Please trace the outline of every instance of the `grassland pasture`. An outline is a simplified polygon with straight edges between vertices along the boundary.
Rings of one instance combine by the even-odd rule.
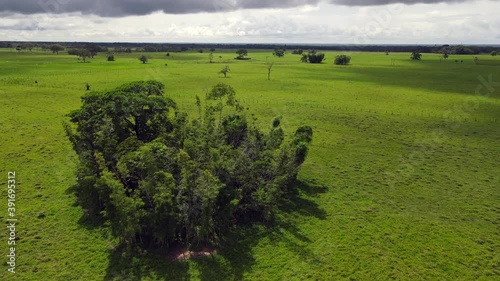
[[[107,62],[105,54],[99,54],[88,63],[79,62],[76,56],[4,49],[0,51],[0,176],[1,186],[7,186],[7,171],[17,171],[18,264],[14,279],[7,271],[7,266],[2,259],[0,280],[365,280],[499,280],[500,274],[500,56],[479,55],[477,64],[472,56],[451,55],[446,61],[437,54],[423,54],[422,61],[410,61],[410,53],[346,53],[352,57],[350,66],[337,66],[332,63],[339,52],[326,52],[326,61],[321,64],[301,64],[299,56],[288,53],[282,58],[272,57],[272,51],[249,50],[247,62],[235,60],[234,50],[214,52],[214,63],[209,63],[209,52],[157,53],[145,53],[150,61],[143,65],[138,59],[141,53],[115,54],[116,62]],[[257,119],[258,127],[268,128],[273,117],[281,115],[286,133],[301,125],[310,125],[314,130],[314,139],[308,159],[301,170],[297,196],[282,202],[276,224],[270,227],[258,226],[236,229],[214,256],[182,262],[168,261],[163,253],[153,251],[131,254],[122,251],[106,226],[96,226],[86,221],[82,210],[77,206],[71,188],[75,181],[76,157],[61,125],[69,112],[78,108],[87,82],[94,91],[109,89],[135,80],[158,80],[166,85],[165,93],[176,101],[182,110],[195,114],[195,95],[203,97],[208,89],[220,81],[234,87],[241,102]],[[4,258],[8,252],[6,231],[0,231],[0,254]],[[7,191],[1,188],[0,205],[5,206]],[[217,73],[227,65],[231,70],[226,78]],[[274,61],[271,79],[267,81],[267,65]],[[2,207],[0,213],[1,220],[7,219],[6,208]]]

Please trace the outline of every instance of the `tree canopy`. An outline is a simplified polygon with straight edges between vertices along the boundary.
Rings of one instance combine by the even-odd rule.
[[[248,51],[245,49],[241,48],[237,50],[236,52],[237,56],[238,54],[237,59],[243,59],[248,55]]]
[[[413,51],[410,57],[411,60],[421,60],[422,56],[421,53],[417,52],[418,51]]]
[[[126,84],[109,91],[89,93],[82,98],[83,104],[81,108],[68,114],[73,125],[65,123],[65,130],[79,158],[76,191],[78,202],[91,218],[100,218],[108,221],[113,234],[125,243],[146,242],[161,246],[179,242],[192,248],[202,244],[215,244],[234,224],[271,220],[277,204],[281,197],[291,192],[300,166],[305,160],[312,137],[312,129],[307,126],[300,127],[294,134],[287,137],[280,125],[281,118],[275,118],[267,132],[260,131],[253,123],[249,122],[235,97],[235,89],[222,83],[215,86],[207,95],[206,106],[202,107],[202,101],[197,96],[198,116],[192,120],[178,110],[174,101],[164,95],[164,85],[155,81],[140,81]]]
[[[346,55],[337,55],[335,59],[334,64],[339,65],[348,65],[350,63],[351,57]]]
[[[325,57],[325,54],[320,52],[318,52],[315,50],[311,50],[306,54],[302,54],[301,60],[302,62],[317,63],[322,63]]]

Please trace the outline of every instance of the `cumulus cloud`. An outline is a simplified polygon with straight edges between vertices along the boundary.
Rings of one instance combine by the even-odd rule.
[[[399,3],[405,4],[428,3],[457,2],[474,1],[472,0],[376,0],[372,1],[356,0],[181,0],[145,0],[139,1],[127,0],[37,0],[0,0],[0,12],[6,12],[26,14],[34,14],[38,13],[55,14],[78,12],[85,14],[93,14],[106,17],[118,17],[132,15],[146,15],[158,11],[168,14],[180,14],[206,12],[210,13],[232,11],[242,9],[283,8],[290,8],[308,5],[316,5],[321,2],[327,2],[333,4],[352,6],[362,6],[379,5]]]
[[[144,0],[140,1],[124,0],[40,0],[36,1],[28,0],[0,0],[0,11],[26,14],[43,13],[51,13],[56,14],[60,13],[79,12],[86,14],[93,14],[108,17],[115,17],[131,15],[143,15],[150,14],[157,11],[161,11],[167,14],[178,14],[208,12],[215,12],[232,11],[240,9],[279,8],[284,8],[295,7],[305,5],[315,5],[322,0],[281,0],[277,1],[261,0],[154,0]]]

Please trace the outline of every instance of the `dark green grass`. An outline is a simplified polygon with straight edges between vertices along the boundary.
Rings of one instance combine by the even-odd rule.
[[[16,170],[18,183],[18,273],[14,276],[7,274],[7,266],[1,266],[0,280],[335,280],[497,280],[500,275],[500,196],[498,172],[500,168],[500,84],[485,96],[476,95],[475,90],[481,83],[478,77],[500,81],[500,58],[483,55],[475,65],[471,56],[452,56],[442,63],[438,55],[424,54],[422,62],[409,61],[409,54],[351,53],[352,61],[350,66],[333,66],[333,58],[337,53],[326,53],[326,63],[316,65],[299,63],[299,56],[289,55],[279,59],[272,57],[271,52],[249,52],[250,61],[236,61],[234,52],[215,53],[215,63],[208,64],[208,54],[190,53],[150,54],[149,64],[140,64],[139,54],[116,54],[116,62],[107,62],[103,54],[83,64],[73,56],[44,53],[17,53],[1,50],[0,55],[0,123],[2,135],[0,139],[1,182],[3,186],[0,196],[6,200],[6,172]],[[283,128],[288,132],[300,125],[312,125],[315,134],[309,157],[299,176],[298,195],[282,202],[275,226],[235,229],[214,257],[177,263],[171,262],[160,252],[135,253],[136,257],[120,248],[105,226],[95,226],[86,221],[72,194],[76,157],[64,135],[61,123],[68,112],[79,107],[87,82],[93,90],[110,89],[127,81],[156,79],[166,84],[166,92],[186,111],[195,113],[195,94],[203,97],[207,89],[219,82],[231,83],[242,103],[258,118],[257,125],[267,129],[273,116],[284,115]],[[0,233],[0,255],[7,255],[6,230]],[[232,69],[227,79],[216,73],[226,65]],[[266,62],[274,61],[271,78],[268,82]],[[6,209],[1,207],[0,218],[6,220]]]

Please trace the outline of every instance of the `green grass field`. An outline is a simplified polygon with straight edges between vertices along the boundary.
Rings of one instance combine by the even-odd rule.
[[[335,52],[326,52],[326,63],[317,65],[300,63],[299,56],[288,54],[283,58],[273,58],[270,51],[249,51],[250,61],[236,61],[234,52],[215,53],[215,63],[208,63],[208,53],[174,53],[168,58],[164,53],[150,54],[149,64],[141,64],[138,53],[116,55],[116,62],[107,62],[104,55],[98,55],[88,63],[80,63],[75,56],[0,50],[0,184],[0,219],[7,220],[7,172],[16,171],[17,262],[16,275],[7,272],[7,228],[0,232],[1,280],[367,280],[500,280],[500,57],[481,55],[476,65],[472,56],[452,56],[445,62],[436,54],[423,54],[423,61],[410,61],[408,53],[351,53],[351,66],[334,66]],[[161,252],[142,252],[133,256],[122,252],[106,227],[94,227],[87,223],[70,187],[75,183],[76,156],[64,134],[62,123],[70,111],[78,108],[87,81],[93,90],[111,89],[126,82],[156,79],[166,84],[166,95],[172,97],[184,111],[195,113],[195,95],[203,96],[215,83],[224,82],[234,87],[241,102],[257,117],[259,127],[268,128],[273,117],[283,115],[283,126],[287,134],[300,125],[311,125],[315,132],[309,156],[300,173],[299,196],[283,202],[278,215],[279,221],[272,227],[255,226],[235,230],[215,256],[182,262],[169,262]],[[216,73],[227,64],[231,70],[227,79]],[[267,81],[267,63],[274,60],[271,79]]]

